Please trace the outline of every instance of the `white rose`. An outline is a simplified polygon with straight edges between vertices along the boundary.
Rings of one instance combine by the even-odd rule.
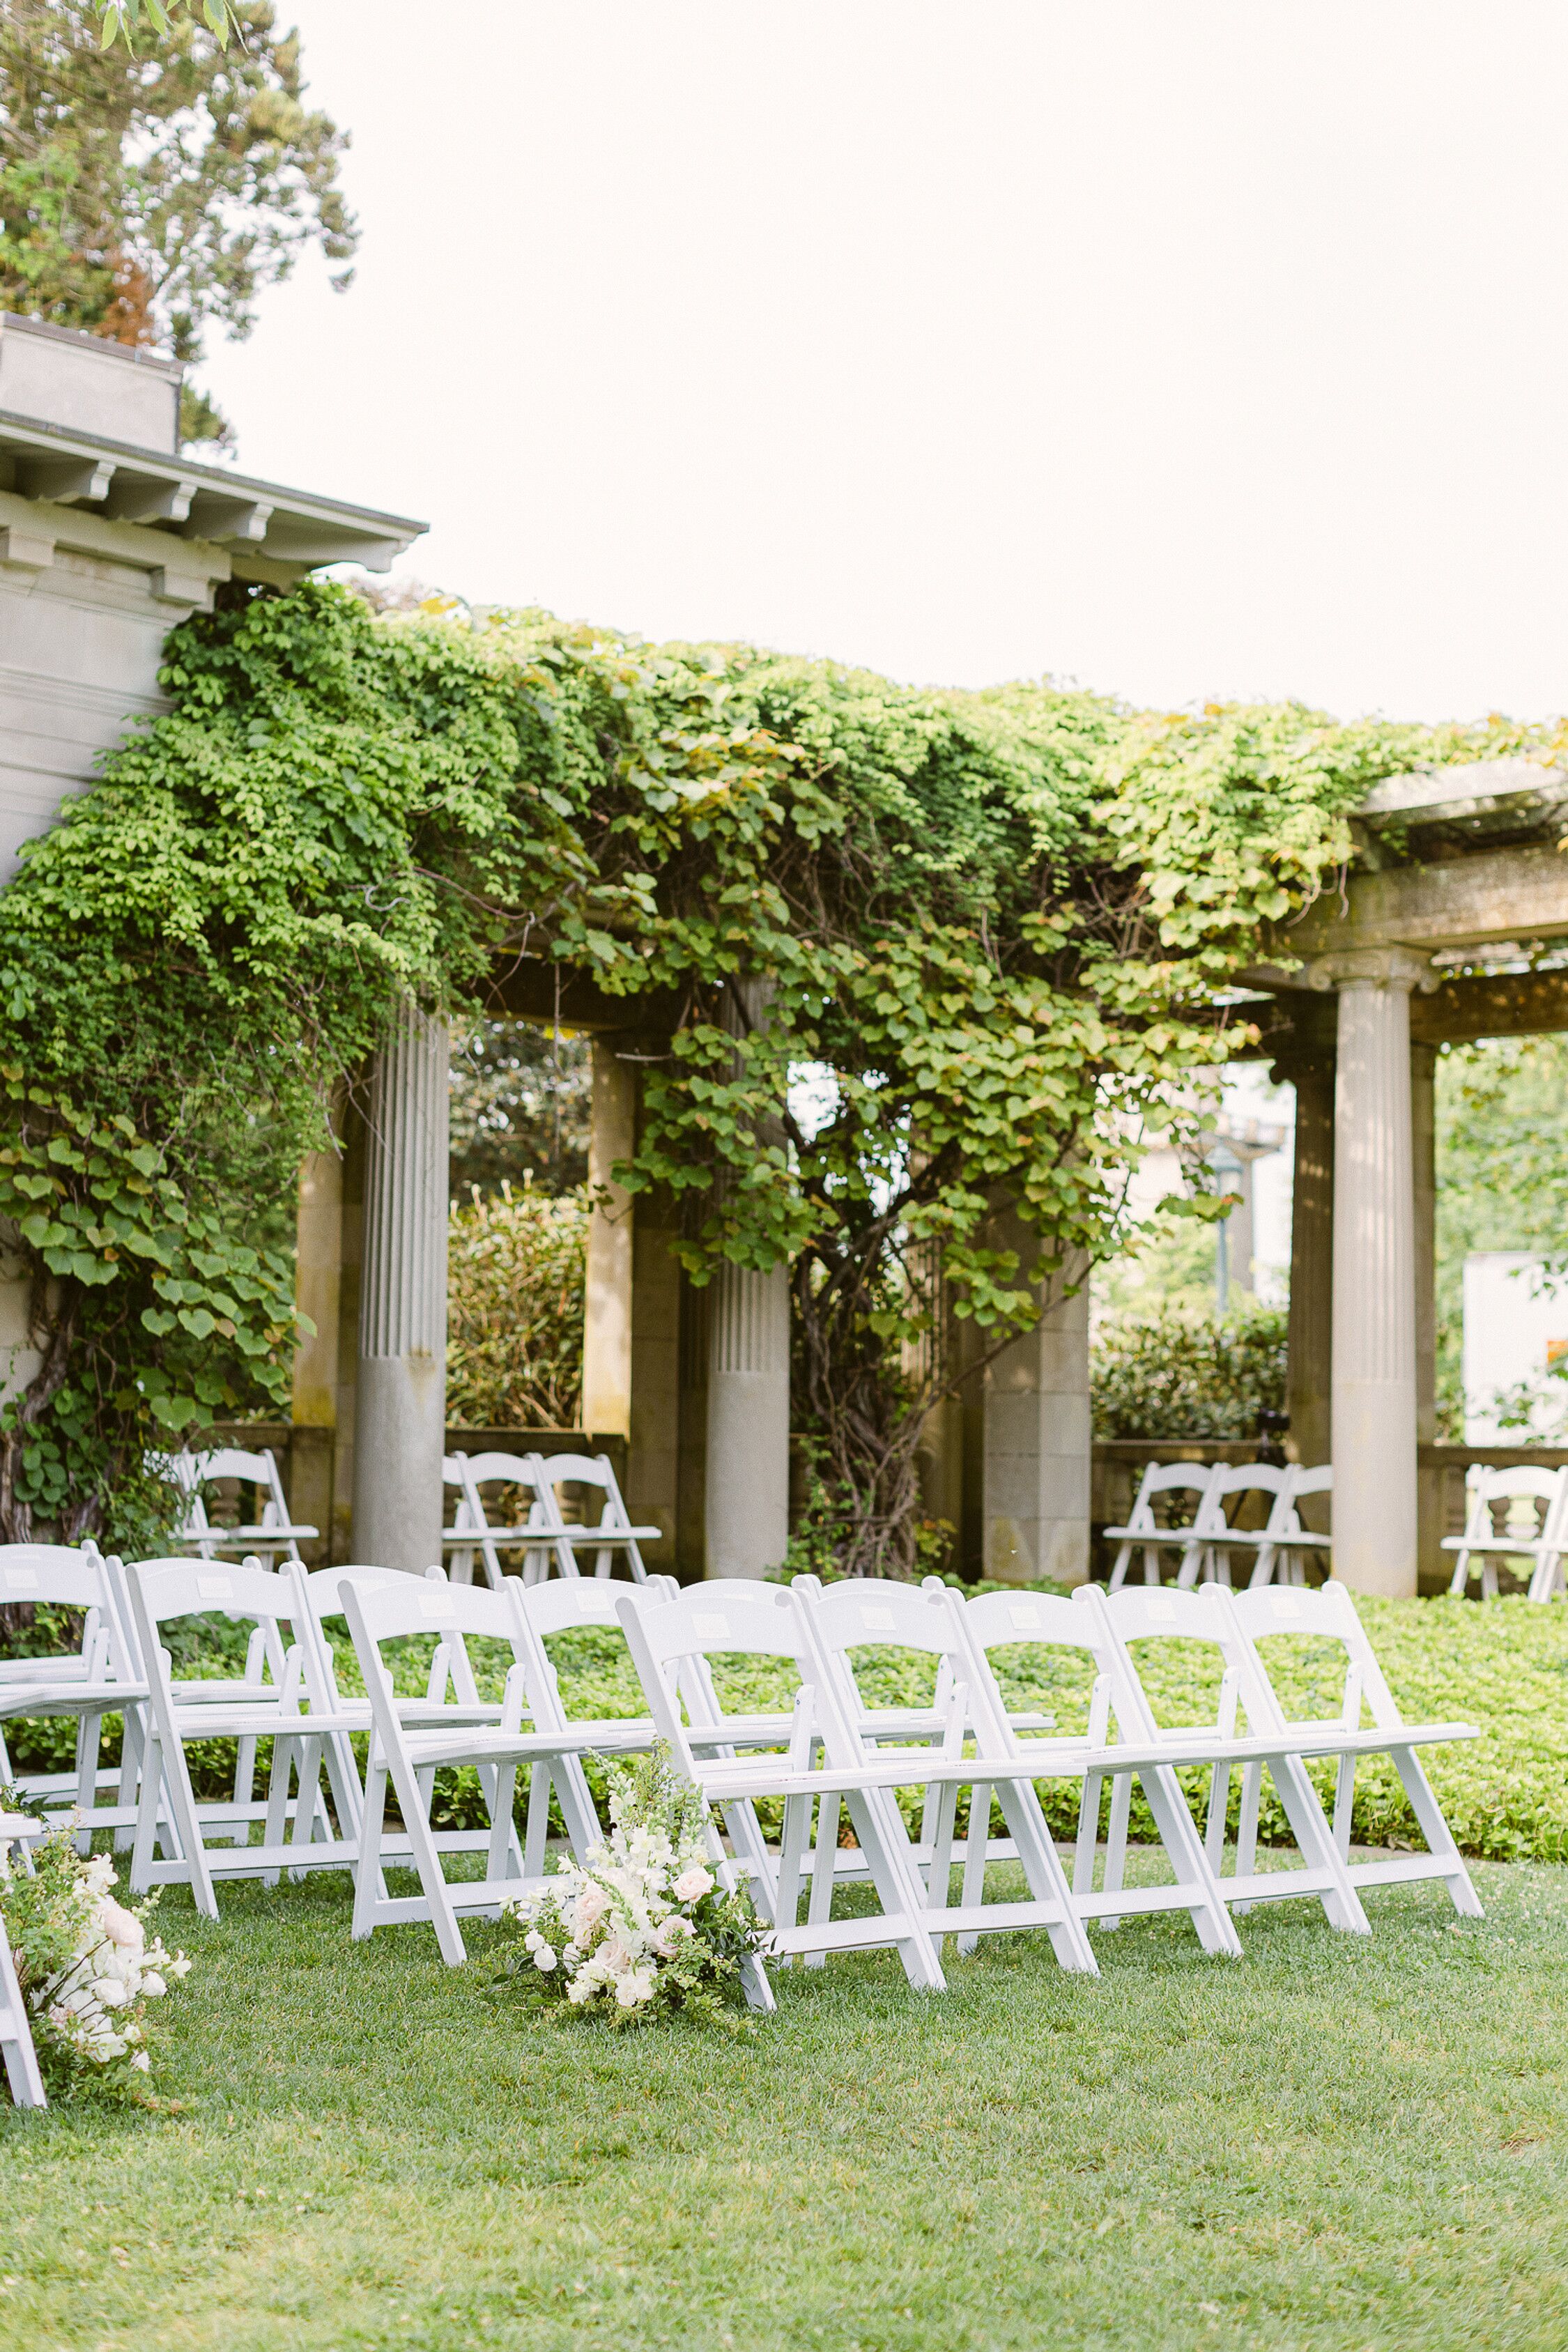
[[[104,1933],[116,1946],[133,1951],[140,1951],[145,1944],[145,1931],[142,1920],[113,1899],[106,1897],[97,1906],[97,1918]]]
[[[541,1972],[548,1972],[554,1969],[557,1964],[557,1955],[552,1947],[541,1940],[534,1951],[534,1964]]]
[[[647,1996],[642,1988],[642,1980],[633,1973],[627,1972],[617,1979],[615,1988],[616,1998],[618,2005],[626,2009],[638,2005]]]
[[[146,2072],[151,2070],[151,2059],[147,2050],[140,2049],[133,2053],[131,2059],[131,2065],[140,2071]]]
[[[129,1997],[126,1986],[118,1977],[104,1976],[95,1980],[89,1988],[91,1995],[102,2008],[111,2009],[123,2005]]]
[[[671,1891],[678,1900],[686,1903],[696,1901],[708,1894],[712,1888],[714,1882],[710,1871],[700,1865],[694,1865],[684,1871],[674,1882]]]
[[[142,1974],[141,1989],[143,1994],[152,1998],[159,1998],[165,1994],[167,1988],[163,1977],[155,1970],[148,1970]]]
[[[592,1933],[607,1907],[607,1898],[603,1890],[595,1885],[589,1885],[576,1898],[574,1911],[573,1928],[574,1938],[580,1942]]]

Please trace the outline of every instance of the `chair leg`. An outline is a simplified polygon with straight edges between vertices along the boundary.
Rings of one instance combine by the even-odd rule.
[[[1299,1757],[1286,1757],[1274,1760],[1270,1769],[1297,1845],[1309,1867],[1330,1881],[1320,1895],[1329,1925],[1341,1932],[1370,1935],[1372,1927],[1340,1855],[1316,1793]]]
[[[355,1879],[352,1934],[353,1940],[364,1940],[373,1933],[377,1895],[384,1896],[384,1875],[380,1860],[384,1832],[387,1776],[384,1765],[374,1755],[374,1748],[367,1765],[364,1799],[361,1825],[359,1866]]]
[[[807,1796],[798,1795],[785,1798],[781,1838],[775,1920],[779,1927],[792,1927],[797,1923],[800,1891],[809,1832],[813,1801]]]
[[[1108,1893],[1119,1891],[1124,1883],[1124,1867],[1131,1789],[1131,1772],[1118,1772],[1111,1776],[1111,1802],[1107,1841],[1104,1889]],[[1114,1932],[1121,1925],[1121,1916],[1106,1916],[1102,1923],[1108,1932]]]
[[[1073,1890],[1076,1896],[1093,1893],[1099,1835],[1099,1817],[1103,1775],[1091,1771],[1085,1776],[1080,1801],[1074,1866]]]
[[[1240,1958],[1241,1947],[1205,1850],[1173,1768],[1158,1767],[1140,1774],[1140,1780],[1177,1882],[1190,1893],[1189,1912],[1203,1948],[1213,1955]]]
[[[1483,1917],[1483,1907],[1423,1767],[1414,1748],[1394,1749],[1393,1759],[1431,1854],[1453,1864],[1444,1879],[1457,1911],[1463,1916]]]
[[[858,1842],[865,1852],[874,1887],[885,1913],[895,1918],[901,1914],[907,1929],[896,1941],[909,1980],[919,1990],[943,1990],[947,1986],[935,1945],[921,1918],[926,1894],[910,1854],[907,1834],[891,1790],[847,1791],[847,1801]]]
[[[1240,1811],[1237,1834],[1236,1872],[1238,1877],[1251,1876],[1255,1874],[1257,1840],[1261,1790],[1262,1765],[1255,1761],[1246,1765],[1242,1772]],[[1237,1915],[1242,1916],[1253,1907],[1249,1903],[1237,1903],[1235,1907]]]
[[[403,1772],[397,1757],[387,1760],[409,1843],[410,1853],[429,1908],[442,1958],[450,1968],[464,1965],[466,1950],[429,1823],[427,1797],[418,1783],[434,1781],[434,1769],[413,1773]]]
[[[823,1796],[818,1802],[818,1818],[807,1914],[809,1925],[819,1927],[830,1918],[835,1886],[841,1805],[837,1792]],[[826,1965],[826,1951],[819,1949],[807,1953],[804,1963],[807,1968],[820,1969]]]
[[[965,1909],[984,1903],[993,1791],[991,1785],[979,1782],[971,1788],[970,1798],[969,1829],[965,1845],[961,1902]],[[978,1946],[978,1936],[967,1933],[958,1938],[958,1948],[962,1956],[971,1957]]]
[[[529,1796],[525,1830],[524,1875],[531,1879],[543,1876],[547,1853],[548,1821],[552,1782],[551,1771],[548,1764],[535,1763],[530,1769]]]

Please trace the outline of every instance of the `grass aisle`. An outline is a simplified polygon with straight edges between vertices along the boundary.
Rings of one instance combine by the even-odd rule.
[[[739,2046],[695,2032],[550,2025],[439,1966],[427,1931],[401,1929],[353,1947],[338,1888],[225,1889],[220,1927],[195,1924],[182,1895],[163,1915],[199,1963],[176,2000],[166,2083],[190,2111],[165,2120],[66,2110],[29,2121],[0,2108],[0,2344],[7,2352],[508,2347],[863,2352],[1185,2352],[1185,2347],[1396,2352],[1490,2347],[1562,2352],[1568,2326],[1568,1871],[1479,1865],[1488,1920],[1457,1928],[1434,1889],[1373,1896],[1373,1942],[1335,1937],[1302,1905],[1251,1916],[1242,1965],[1205,1961],[1182,1928],[1144,1922],[1099,1938],[1104,1978],[1088,1984],[1058,1974],[1041,1943],[1010,1938],[954,1967],[948,1997],[918,2000],[885,1957],[783,1979],[778,2018]]]

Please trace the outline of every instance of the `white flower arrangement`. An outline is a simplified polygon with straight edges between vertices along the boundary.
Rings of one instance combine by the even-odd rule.
[[[0,1927],[9,1937],[20,1988],[27,2003],[41,2068],[56,2096],[90,2082],[147,2105],[153,2058],[147,2008],[190,1971],[191,1962],[182,1950],[171,1954],[159,1938],[149,1938],[145,1920],[154,1900],[131,1909],[114,1898],[115,1873],[111,1858],[79,1856],[69,1827],[55,1830],[31,1848],[31,1873],[0,1857]]]
[[[528,1977],[531,1990],[557,1997],[580,2012],[595,2006],[620,2025],[660,2011],[686,2010],[710,2021],[727,2021],[726,1997],[739,1990],[741,1961],[765,1941],[748,1894],[722,1891],[718,1885],[708,1843],[706,1807],[699,1792],[675,1776],[662,1745],[649,1754],[608,1768],[611,1837],[590,1852],[586,1866],[563,1860],[545,1892],[508,1906],[502,1919],[521,1944],[507,1963],[510,1975]]]

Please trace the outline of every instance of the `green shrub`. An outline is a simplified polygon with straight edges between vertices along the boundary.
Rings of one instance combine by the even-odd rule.
[[[1283,1413],[1286,1399],[1288,1317],[1282,1308],[1250,1307],[1220,1321],[1173,1307],[1145,1318],[1129,1315],[1106,1319],[1094,1335],[1091,1355],[1093,1431],[1098,1437],[1163,1440],[1248,1438],[1258,1434],[1260,1412]]]
[[[1480,1738],[1423,1751],[1427,1773],[1463,1853],[1488,1860],[1568,1862],[1568,1608],[1541,1608],[1515,1596],[1484,1605],[1445,1598],[1428,1601],[1358,1600],[1357,1604],[1398,1703],[1409,1720],[1466,1720],[1479,1727]],[[568,1715],[611,1720],[646,1714],[644,1696],[619,1633],[584,1628],[548,1640]],[[1093,1669],[1086,1654],[1021,1645],[992,1654],[1009,1704],[1049,1713],[1063,1735],[1085,1731]],[[1158,1721],[1166,1727],[1213,1720],[1221,1680],[1217,1654],[1196,1643],[1166,1641],[1144,1645],[1137,1660]],[[1291,1716],[1338,1716],[1344,1657],[1336,1644],[1289,1635],[1272,1637],[1265,1656]],[[1419,1846],[1420,1838],[1391,1760],[1373,1755],[1359,1764],[1352,1831],[1358,1843]],[[777,1661],[742,1657],[716,1662],[716,1681],[726,1704],[750,1711],[790,1708],[797,1684],[792,1669]],[[878,1652],[862,1663],[862,1688],[876,1705],[929,1703],[935,1677],[931,1658]],[[11,1721],[5,1727],[14,1771],[68,1769],[74,1744],[69,1725]],[[437,1808],[442,1822],[472,1828],[484,1821],[477,1774],[469,1768],[440,1778]],[[189,1751],[198,1795],[217,1797],[233,1782],[234,1743],[214,1741]],[[1079,1784],[1070,1780],[1041,1782],[1042,1802],[1058,1840],[1076,1836]],[[433,1642],[410,1642],[395,1667],[397,1686],[413,1696],[424,1691]],[[1289,1839],[1282,1811],[1266,1777],[1258,1830],[1265,1844]],[[473,1645],[480,1694],[500,1696],[506,1661]],[[338,1678],[346,1695],[362,1687],[351,1643],[342,1635],[334,1643]],[[185,1671],[239,1671],[238,1655],[212,1653],[199,1667],[195,1649],[180,1658]],[[1134,1792],[1131,1834],[1148,1841],[1155,1834],[1141,1794]],[[1180,1774],[1200,1819],[1208,1786],[1205,1771]],[[1332,1764],[1308,1767],[1325,1801],[1332,1802]],[[603,1766],[585,1759],[594,1794],[604,1796]],[[1234,1832],[1239,1801],[1239,1775],[1232,1775],[1229,1820]],[[919,1790],[905,1793],[911,1820],[921,1805]],[[119,1750],[106,1739],[106,1762]]]
[[[526,1183],[519,1190],[504,1181],[499,1192],[485,1194],[477,1189],[451,1208],[448,1240],[447,1417],[453,1423],[480,1428],[575,1428],[581,1405],[584,1268],[588,1208],[585,1188],[554,1196]]]

